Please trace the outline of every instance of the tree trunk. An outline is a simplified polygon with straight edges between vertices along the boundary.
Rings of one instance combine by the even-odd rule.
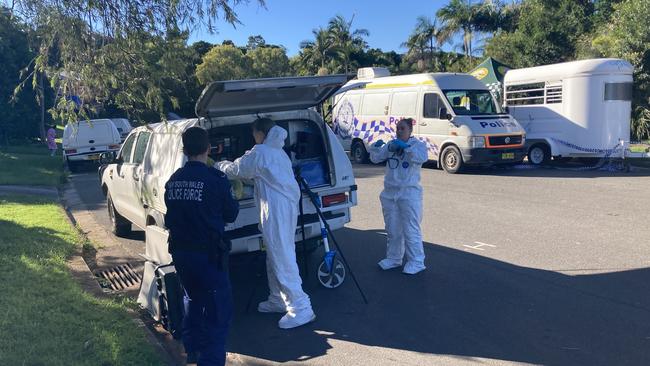
[[[41,141],[45,142],[46,140],[45,121],[45,97],[43,81],[43,73],[41,72],[39,76],[39,89],[40,97],[41,113],[41,117],[39,125],[39,129],[41,140]]]
[[[430,40],[430,54],[431,66],[432,72],[436,72],[434,62],[434,54],[433,41],[433,37],[431,37]]]

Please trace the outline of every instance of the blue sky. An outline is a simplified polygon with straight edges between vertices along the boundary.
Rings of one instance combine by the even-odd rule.
[[[249,4],[242,4],[235,8],[242,24],[235,29],[224,22],[218,22],[217,34],[210,34],[206,31],[196,32],[190,37],[190,43],[201,40],[216,44],[228,39],[239,45],[245,45],[249,35],[262,35],[267,43],[280,44],[287,48],[289,57],[299,52],[299,42],[312,38],[312,29],[327,25],[328,20],[340,13],[348,20],[354,15],[353,29],[364,28],[370,32],[370,36],[366,38],[370,48],[380,48],[385,51],[394,50],[398,52],[406,52],[400,46],[407,38],[415,26],[416,18],[422,14],[433,19],[436,10],[449,2],[445,0],[395,0],[391,1],[381,0],[327,0],[323,1],[303,0],[266,0],[266,9],[262,8],[255,0],[251,0]]]

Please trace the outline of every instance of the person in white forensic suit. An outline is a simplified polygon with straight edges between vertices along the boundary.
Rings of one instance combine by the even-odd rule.
[[[382,208],[387,236],[387,246],[386,257],[377,264],[385,270],[401,267],[406,256],[403,273],[408,274],[416,274],[426,269],[421,230],[423,198],[420,183],[420,171],[422,166],[428,159],[427,148],[425,143],[412,136],[414,119],[406,118],[398,122],[396,128],[396,138],[387,144],[380,140],[373,144],[370,150],[370,158],[372,162],[377,163],[387,161],[385,170],[384,189],[380,195],[380,200]]]
[[[283,149],[288,132],[268,118],[260,118],[253,122],[253,134],[256,145],[244,155],[233,162],[227,161],[218,162],[213,166],[232,178],[254,179],[255,196],[259,210],[263,239],[267,249],[267,271],[270,293],[267,300],[258,304],[258,311],[265,313],[286,313],[277,323],[281,329],[294,328],[314,321],[316,317],[311,305],[310,298],[303,290],[295,253],[295,235],[298,212],[298,203],[301,198],[301,192],[293,173],[291,160]]]

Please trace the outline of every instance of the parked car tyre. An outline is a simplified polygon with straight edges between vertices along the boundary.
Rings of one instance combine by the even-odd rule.
[[[351,147],[351,154],[353,162],[359,164],[363,164],[368,162],[369,160],[369,156],[367,151],[362,141],[354,141]]]
[[[528,154],[528,160],[530,164],[537,165],[542,165],[548,163],[551,157],[550,154],[550,150],[547,145],[541,144],[535,144],[529,149]]]
[[[451,145],[444,148],[441,155],[441,160],[440,164],[444,170],[448,173],[453,174],[458,173],[463,167],[463,163],[462,156],[459,149],[455,146]]]
[[[115,235],[119,237],[123,237],[131,233],[132,225],[130,221],[129,221],[118,213],[114,206],[110,192],[107,195],[107,204],[109,217],[111,221],[111,230]]]
[[[66,161],[68,168],[71,173],[75,173],[79,171],[79,167],[80,163],[71,161],[68,159],[66,159]]]

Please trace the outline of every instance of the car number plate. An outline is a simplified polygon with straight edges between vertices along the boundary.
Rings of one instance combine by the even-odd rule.
[[[502,153],[501,157],[503,161],[504,160],[511,160],[515,158],[514,153]]]
[[[100,158],[100,154],[90,154],[92,155],[88,155],[88,159],[93,160],[99,160]]]

